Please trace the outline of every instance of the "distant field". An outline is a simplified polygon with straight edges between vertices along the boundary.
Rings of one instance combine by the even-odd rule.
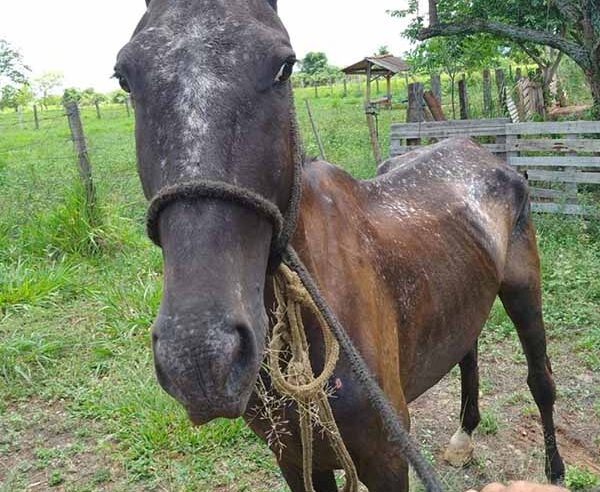
[[[92,226],[85,219],[67,123],[60,110],[43,111],[40,131],[33,130],[31,114],[24,114],[24,129],[14,113],[0,113],[0,492],[35,490],[94,491],[282,491],[286,490],[271,454],[240,422],[219,421],[198,430],[190,427],[183,412],[155,383],[148,330],[158,307],[161,285],[161,255],[143,235],[145,203],[135,169],[133,121],[120,106],[105,106],[100,121],[92,108],[82,109],[101,212]],[[559,440],[565,449],[572,487],[598,480],[600,467],[600,222],[536,216],[543,264],[545,311],[560,397],[558,407]],[[451,490],[463,490],[499,478],[542,477],[540,426],[525,383],[524,361],[511,325],[497,306],[482,339],[482,393],[486,422],[477,439],[481,444],[475,464],[464,470],[452,470],[441,462],[440,454],[458,422],[459,391],[455,374],[415,404],[415,434]],[[360,97],[327,96],[325,88],[318,99],[310,99],[329,159],[360,178],[372,177],[374,170]],[[308,156],[319,153],[308,125],[303,99],[311,89],[297,92],[298,114]],[[402,110],[382,111],[378,122],[384,154],[390,122],[405,118]]]

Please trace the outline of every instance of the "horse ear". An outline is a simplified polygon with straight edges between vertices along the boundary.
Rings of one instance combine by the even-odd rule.
[[[267,0],[267,1],[276,12],[277,10],[277,0]]]
[[[151,0],[145,0],[146,2],[146,6],[148,7],[150,3]]]

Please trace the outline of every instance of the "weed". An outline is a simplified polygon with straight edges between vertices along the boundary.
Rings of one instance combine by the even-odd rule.
[[[600,478],[592,473],[586,468],[572,467],[568,467],[565,476],[565,485],[571,490],[575,491],[580,490],[585,491],[590,490],[600,484]]]
[[[481,420],[477,430],[484,435],[495,435],[498,431],[498,422],[496,416],[492,413],[484,410],[481,414]]]
[[[64,482],[64,478],[61,473],[60,471],[53,471],[50,475],[48,479],[48,485],[51,487],[56,487],[60,485]]]

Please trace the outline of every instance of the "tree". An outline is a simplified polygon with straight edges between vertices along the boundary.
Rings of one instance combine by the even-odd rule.
[[[322,73],[327,70],[328,64],[328,60],[326,54],[322,52],[308,52],[301,62],[301,72],[310,76],[314,76]]]
[[[0,109],[12,108],[16,111],[21,107],[28,105],[32,102],[33,98],[30,88],[27,84],[22,84],[20,88],[17,88],[11,85],[7,85],[2,88],[0,95]]]
[[[50,93],[62,87],[64,77],[61,72],[52,71],[48,71],[37,77],[34,81],[34,86],[38,96],[41,100],[43,106],[47,109],[48,105],[48,98]]]
[[[62,101],[63,105],[65,105],[72,102],[78,103],[81,101],[82,97],[82,92],[75,88],[66,88],[63,93]]]
[[[112,92],[108,94],[108,100],[114,104],[124,104],[127,98],[128,98],[128,94],[121,89]]]
[[[488,36],[467,36],[462,38],[454,37],[446,39],[432,39],[420,44],[406,55],[407,61],[412,70],[419,73],[433,74],[442,71],[449,76],[451,84],[451,97],[453,118],[456,118],[456,78],[460,72],[478,70],[496,62],[500,56],[500,52],[494,39]]]
[[[92,88],[86,88],[81,94],[81,105],[94,105],[96,102],[101,103],[106,101],[106,96],[102,94],[98,93]]]
[[[437,37],[485,33],[505,39],[517,44],[532,55],[538,46],[545,46],[555,49],[575,61],[583,71],[589,84],[594,103],[593,114],[595,118],[600,119],[600,2],[596,0],[508,0],[501,2],[489,2],[489,0],[430,0],[429,26],[425,27],[422,17],[417,16],[411,27],[417,40],[425,40]],[[414,4],[417,0],[411,0],[411,6],[415,12]],[[550,68],[558,65],[555,59]]]
[[[377,50],[375,54],[376,56],[380,56],[389,55],[391,54],[388,46],[386,45],[381,45]]]
[[[338,68],[328,64],[328,60],[326,54],[322,52],[309,52],[301,62],[301,70],[298,78],[306,83],[317,85],[325,83],[339,76],[340,71]]]
[[[27,80],[27,73],[29,72],[29,68],[25,65],[21,53],[12,47],[7,41],[0,39],[0,88],[5,85],[9,84],[16,85],[24,84]]]

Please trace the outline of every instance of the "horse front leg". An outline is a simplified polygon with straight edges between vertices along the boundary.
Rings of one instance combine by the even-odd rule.
[[[452,466],[461,467],[465,465],[471,461],[473,454],[474,448],[472,440],[472,433],[480,423],[479,400],[479,379],[478,356],[478,345],[476,340],[474,348],[460,361],[461,383],[461,407],[460,416],[461,420],[459,429],[452,437],[448,447],[445,452],[444,459],[449,462]]]

